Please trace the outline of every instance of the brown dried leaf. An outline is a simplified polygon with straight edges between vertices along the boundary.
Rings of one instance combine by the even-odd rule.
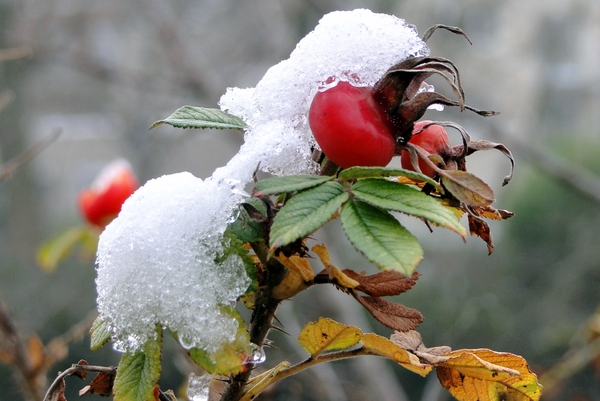
[[[494,220],[502,220],[507,219],[515,215],[514,213],[506,210],[502,210],[496,209],[490,205],[485,207],[472,207],[471,210],[474,214],[478,216]]]
[[[512,178],[514,170],[514,159],[509,149],[504,145],[500,143],[495,143],[483,140],[473,140],[468,143],[468,149],[467,154],[469,155],[479,150],[485,150],[494,149],[498,150],[504,154],[509,159],[511,163],[511,167],[509,175],[505,177],[502,185],[504,186],[510,182]]]
[[[73,373],[73,375],[78,377],[82,379],[84,381],[87,375],[87,371],[85,370],[75,370]],[[87,366],[90,364],[85,360],[81,359],[77,364],[78,365],[83,366]]]
[[[538,401],[541,396],[541,386],[538,382],[536,375],[531,372],[525,360],[520,356],[508,353],[501,353],[486,349],[478,349],[474,350],[457,350],[447,355],[447,360],[437,365],[437,373],[441,384],[448,389],[456,399],[468,401],[495,401],[499,400],[530,401]]]
[[[415,351],[425,347],[424,346],[421,335],[416,331],[412,330],[404,332],[395,331],[390,338],[392,342],[405,349],[411,351]]]
[[[418,326],[423,320],[422,314],[418,311],[400,304],[390,302],[378,297],[366,297],[357,295],[353,290],[352,294],[369,312],[374,318],[384,325],[388,327],[402,332],[412,330]]]
[[[492,189],[482,180],[469,172],[458,170],[442,170],[437,172],[441,175],[442,183],[457,199],[467,206],[488,206],[496,199]]]
[[[451,352],[451,348],[447,346],[441,346],[428,348],[424,345],[420,334],[416,331],[400,332],[396,331],[391,337],[390,340],[399,346],[412,352],[422,360],[431,365],[436,365],[448,359],[448,358],[444,356]]]
[[[63,378],[57,385],[53,387],[52,391],[45,396],[44,401],[67,401],[64,394],[66,386],[65,380]]]
[[[355,287],[355,290],[360,291],[373,297],[390,296],[398,295],[411,289],[418,279],[420,275],[415,270],[410,278],[397,271],[390,270],[367,276],[355,272],[355,271],[348,269],[342,271],[348,276],[358,282],[359,286]]]
[[[475,217],[469,214],[468,217],[469,230],[471,235],[480,237],[487,245],[488,250],[488,254],[492,253],[494,249],[493,239],[489,225],[485,221],[480,218]]]
[[[88,386],[86,386],[79,391],[79,397],[87,394],[96,394],[100,396],[107,397],[112,395],[112,392],[115,376],[114,374],[100,372],[96,376]]]

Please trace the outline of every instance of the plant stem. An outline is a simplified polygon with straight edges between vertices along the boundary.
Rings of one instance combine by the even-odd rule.
[[[259,289],[256,294],[255,299],[255,308],[253,313],[249,332],[250,336],[250,341],[261,348],[272,326],[272,321],[275,317],[275,313],[281,301],[273,298],[272,294],[273,290],[281,281],[287,272],[286,268],[274,258],[268,258],[268,248],[264,241],[258,241],[250,244],[261,262],[265,267],[264,275],[259,284]],[[236,375],[230,377],[230,381],[221,396],[221,401],[238,401],[243,394],[243,390],[249,379],[255,365],[250,364],[247,370]]]

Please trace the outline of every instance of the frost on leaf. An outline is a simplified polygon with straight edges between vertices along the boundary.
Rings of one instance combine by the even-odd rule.
[[[155,337],[155,324],[159,324],[177,333],[181,343],[187,348],[196,347],[215,353],[223,343],[234,341],[238,328],[238,321],[221,312],[221,306],[236,301],[237,297],[243,294],[250,283],[241,258],[234,254],[221,261],[222,236],[233,209],[241,198],[228,186],[209,180],[203,181],[188,173],[178,173],[149,181],[126,201],[119,216],[105,230],[100,237],[97,260],[97,274],[98,308],[103,320],[109,325],[116,347],[122,351],[135,352],[147,341]]]
[[[315,143],[308,125],[307,116],[311,101],[320,86],[332,76],[336,79],[348,81],[357,86],[372,86],[390,66],[411,56],[426,56],[430,51],[417,35],[416,29],[399,18],[383,14],[376,14],[364,9],[333,12],[323,17],[315,29],[299,42],[289,58],[270,68],[255,88],[230,88],[220,101],[221,109],[242,118],[247,124],[245,142],[237,156],[230,163],[253,162],[252,172],[260,160],[260,168],[278,175],[286,175],[314,173],[317,167],[311,159],[311,149]]]

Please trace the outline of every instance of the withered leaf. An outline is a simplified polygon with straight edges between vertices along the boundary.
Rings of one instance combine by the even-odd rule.
[[[78,377],[82,379],[84,381],[87,375],[87,371],[85,370],[75,370],[73,373],[73,375]],[[82,359],[76,364],[80,366],[86,366],[90,364],[85,360]]]
[[[536,375],[531,372],[525,360],[520,356],[508,353],[501,353],[486,349],[478,349],[474,350],[456,350],[445,356],[446,361],[437,364],[437,374],[441,384],[448,389],[455,398],[467,401],[494,401],[503,399],[514,401],[538,401],[541,396],[541,386],[538,382]]]
[[[472,236],[477,236],[481,238],[487,245],[489,255],[494,251],[494,245],[492,236],[491,231],[489,225],[485,221],[480,218],[475,217],[469,214],[468,219],[469,229]]]
[[[102,372],[97,374],[90,384],[86,386],[79,391],[79,397],[87,394],[94,394],[105,397],[111,396],[115,377],[115,375],[110,373],[104,373]]]
[[[418,326],[423,320],[422,314],[418,311],[400,304],[390,302],[378,297],[366,297],[357,295],[353,290],[352,294],[369,312],[374,318],[384,325],[392,329],[400,331],[407,331],[412,330]]]
[[[494,191],[482,180],[469,172],[458,170],[444,170],[438,173],[441,175],[442,184],[451,192],[454,197],[467,206],[486,206],[492,204],[495,199]]]
[[[416,271],[409,277],[397,271],[390,270],[381,272],[368,276],[359,274],[349,268],[342,271],[348,276],[360,284],[355,289],[373,297],[390,296],[398,295],[407,291],[414,285],[419,278],[420,274]]]
[[[391,341],[401,347],[410,351],[416,355],[422,360],[427,363],[434,366],[449,359],[445,355],[451,352],[451,348],[447,346],[441,346],[429,348],[424,345],[420,333],[413,330],[406,332],[400,332],[396,331],[390,338]]]
[[[67,401],[64,394],[66,386],[65,380],[61,379],[56,386],[53,387],[51,392],[47,394],[45,398],[44,397],[44,401]]]
[[[515,162],[513,157],[509,149],[504,145],[500,143],[495,143],[483,140],[473,140],[468,143],[468,149],[467,154],[469,155],[477,151],[482,150],[487,150],[494,149],[498,150],[504,154],[510,160],[511,166],[509,175],[505,177],[503,182],[503,186],[507,184],[511,181],[513,175]]]
[[[402,348],[410,351],[414,351],[424,347],[421,335],[416,331],[413,330],[404,332],[395,331],[390,338],[391,341]]]
[[[515,213],[505,210],[496,209],[491,206],[487,206],[483,207],[473,207],[469,209],[477,216],[495,220],[502,220],[507,219],[515,215],[513,214]]]

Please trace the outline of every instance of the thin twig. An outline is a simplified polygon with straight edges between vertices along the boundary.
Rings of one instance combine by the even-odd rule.
[[[61,129],[56,129],[47,137],[38,142],[31,147],[9,161],[0,166],[0,182],[1,182],[12,177],[16,171],[28,163],[39,154],[48,147],[61,135]]]
[[[60,373],[50,386],[44,397],[43,401],[51,401],[51,396],[54,391],[60,384],[65,377],[70,376],[77,373],[84,372],[90,372],[103,373],[112,375],[116,375],[116,371],[117,371],[115,367],[107,367],[101,366],[87,365],[73,364],[70,368]]]

